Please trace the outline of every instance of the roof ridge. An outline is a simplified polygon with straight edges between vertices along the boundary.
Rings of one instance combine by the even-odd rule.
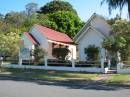
[[[104,17],[96,13],[93,13],[90,18],[89,18],[85,24],[77,34],[76,34],[74,38],[75,42],[76,40],[80,35],[83,31],[84,32],[87,27],[92,26],[91,23],[92,20],[96,17],[103,19],[105,21],[106,21]],[[95,28],[95,27],[94,26],[94,28]],[[97,30],[98,30],[98,29],[97,28]],[[103,33],[103,32],[102,31],[102,33]]]
[[[81,36],[77,38],[76,41],[77,42],[80,40],[89,29],[91,29],[96,30],[94,31],[101,33],[104,37],[108,37],[106,35],[97,29],[93,26],[91,25],[90,25],[86,28],[86,32],[85,31],[80,35]]]
[[[89,23],[93,20],[92,19],[96,17],[98,15],[95,13],[93,13],[90,18],[89,18],[85,24],[76,35],[74,38],[74,40],[78,39],[76,38],[79,37],[81,32],[83,32],[86,28],[86,26],[92,25]]]
[[[27,36],[28,39],[34,44],[38,44],[38,42],[31,36],[29,32],[25,32],[23,33],[26,37]]]
[[[57,31],[52,29],[38,24],[34,24],[34,28],[43,35],[45,35],[43,36],[50,40],[62,42],[67,43],[73,43],[73,40],[66,34],[62,32]]]
[[[58,31],[45,26],[37,24],[34,24],[35,27],[35,25],[38,26],[43,27],[53,31],[60,34],[65,34],[63,35],[69,36],[63,32]]]
[[[31,33],[28,33],[35,41],[39,46],[40,44],[36,39]]]

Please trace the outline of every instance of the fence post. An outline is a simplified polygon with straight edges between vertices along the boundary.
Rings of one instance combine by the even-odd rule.
[[[117,65],[117,73],[119,73],[121,68],[121,64],[119,62]]]
[[[121,68],[121,63],[118,63],[117,66],[117,70],[120,70]]]
[[[48,65],[47,60],[47,56],[44,57],[44,62],[46,68]]]
[[[0,68],[2,66],[3,62],[3,57],[0,57]]]
[[[22,63],[21,51],[19,47],[19,61],[18,63],[21,67]]]
[[[75,68],[75,63],[74,59],[71,60],[72,64],[72,68]]]
[[[103,74],[104,72],[104,58],[101,58],[101,67]]]
[[[19,58],[19,64],[21,67],[22,63],[22,58]]]
[[[108,68],[109,70],[111,66],[111,62],[109,58],[108,60]]]

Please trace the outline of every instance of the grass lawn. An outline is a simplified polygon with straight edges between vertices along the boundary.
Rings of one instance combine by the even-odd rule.
[[[24,69],[3,69],[1,73],[0,72],[0,76],[14,76],[26,78],[37,78],[49,80],[92,80],[99,75],[97,74],[89,74],[77,72],[70,72],[60,71],[56,71],[40,70]]]
[[[74,72],[57,71],[39,70],[25,69],[24,69],[3,69],[1,73],[0,71],[0,76],[14,76],[24,78],[37,78],[47,80],[57,80],[61,81],[72,80],[84,80],[88,81],[86,80],[99,81],[96,79],[100,79],[100,77],[105,76],[107,77],[103,80],[103,81],[107,83],[115,83],[119,84],[126,83],[130,83],[130,74],[108,74],[110,75],[106,74],[92,74],[88,73]]]
[[[130,74],[114,74],[111,76],[110,77],[107,81],[107,82],[112,83],[129,83],[130,85]]]

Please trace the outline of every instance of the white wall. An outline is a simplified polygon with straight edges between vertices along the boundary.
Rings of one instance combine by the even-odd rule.
[[[52,43],[50,42],[48,42],[49,46],[48,51],[48,58],[51,59],[57,59],[52,55],[53,51],[52,53],[53,48],[52,47]]]
[[[33,43],[27,38],[28,37],[23,34],[22,39],[24,42],[25,49],[26,48],[33,49],[34,47]]]
[[[90,28],[89,30],[85,32],[85,34],[80,40],[78,43],[79,57],[81,61],[85,61],[86,59],[86,54],[84,53],[84,49],[88,47],[90,45],[94,45],[98,47],[102,48],[103,35],[101,33],[94,30]]]
[[[36,28],[34,26],[30,32],[40,44],[40,46],[44,48],[44,49],[48,49],[49,46],[47,41],[46,37],[44,37],[42,33],[38,32]]]
[[[68,50],[69,49],[71,53],[69,60],[76,59],[76,55],[77,57],[76,52],[77,54],[76,50],[76,46],[74,45],[69,45],[69,46]]]

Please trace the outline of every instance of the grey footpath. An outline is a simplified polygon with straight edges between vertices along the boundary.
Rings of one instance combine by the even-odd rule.
[[[36,79],[26,79],[11,77],[0,77],[0,97],[130,97],[130,86],[128,85],[107,85],[102,82],[97,82],[87,81],[89,82],[83,81],[51,81]]]

